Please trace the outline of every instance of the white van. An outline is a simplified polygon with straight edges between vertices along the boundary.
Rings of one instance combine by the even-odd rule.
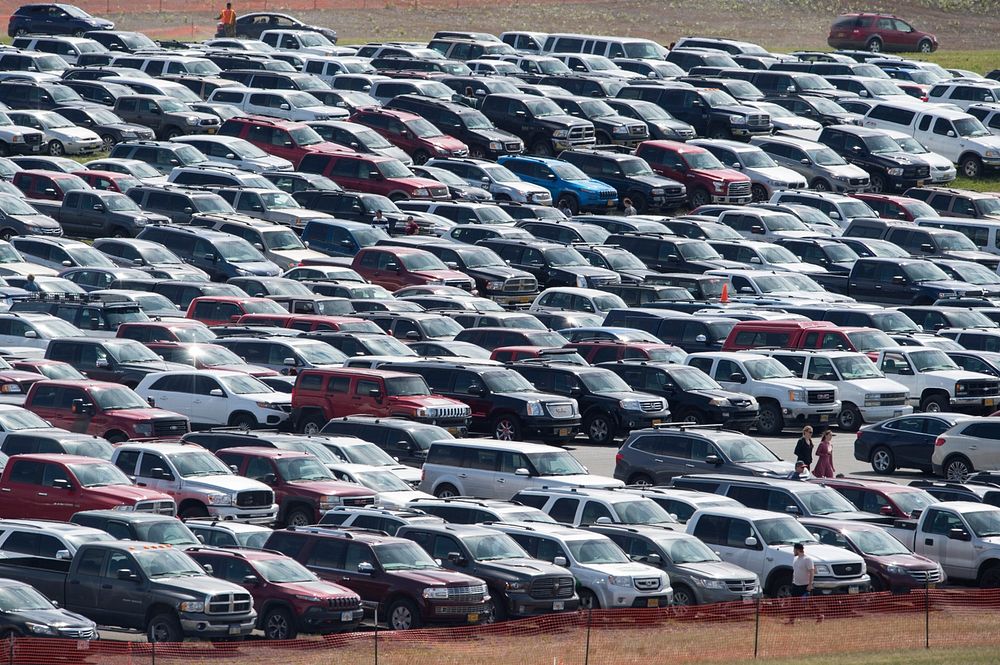
[[[668,50],[652,40],[639,38],[630,38],[564,33],[548,34],[541,51],[542,54],[560,53],[587,53],[604,56],[610,58],[625,58],[664,59]]]
[[[325,105],[309,93],[296,90],[270,90],[250,88],[231,88],[227,87],[214,89],[207,102],[226,104],[248,114],[281,118],[286,120],[301,121],[345,120],[351,115],[346,109]]]
[[[916,219],[915,222],[920,226],[952,230],[960,232],[967,236],[982,251],[1000,255],[1000,221],[996,220],[954,217],[925,217]]]
[[[872,107],[863,119],[863,126],[909,133],[930,150],[944,156],[959,166],[960,173],[965,177],[974,178],[981,176],[985,167],[1000,167],[1000,137],[992,135],[989,131],[976,117],[955,108],[914,101],[912,102],[883,102]]]

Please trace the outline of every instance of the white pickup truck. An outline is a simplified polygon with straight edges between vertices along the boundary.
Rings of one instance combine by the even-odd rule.
[[[910,390],[909,403],[924,412],[956,412],[984,415],[994,412],[1000,400],[1000,379],[989,375],[963,370],[947,355],[941,350],[924,347],[902,347],[880,352],[876,364],[886,377],[902,384]]]
[[[696,511],[687,524],[687,532],[697,537],[718,553],[723,560],[755,572],[763,583],[764,594],[774,597],[790,596],[792,580],[793,547],[795,543],[803,543],[807,555],[813,560],[816,570],[813,586],[815,594],[824,595],[860,593],[869,590],[871,582],[864,560],[858,555],[840,548],[821,544],[793,517],[773,512],[743,508],[713,507]]]
[[[949,578],[974,582],[984,588],[1000,588],[1000,508],[988,504],[956,501],[936,503],[926,507],[917,521],[907,520],[897,521],[896,526],[886,528],[891,534],[916,553],[938,561]]]

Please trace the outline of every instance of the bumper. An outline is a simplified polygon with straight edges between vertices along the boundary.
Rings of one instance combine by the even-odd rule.
[[[949,406],[954,410],[963,413],[978,415],[987,415],[996,410],[996,406],[1000,401],[1000,397],[949,397]]]
[[[30,144],[26,143],[9,143],[8,146],[12,154],[19,155],[30,155],[37,154],[43,150],[44,143],[39,142],[39,143]]]
[[[905,405],[892,405],[890,406],[866,407],[859,409],[864,423],[876,423],[886,419],[898,416],[911,414],[913,411],[913,407]]]
[[[652,608],[669,607],[673,602],[673,589],[667,588],[665,592],[661,592],[654,595],[636,595],[630,594],[623,596],[616,596],[610,599],[612,602],[601,606],[611,608],[617,607],[640,608]]]
[[[460,438],[467,435],[469,428],[469,423],[468,419],[457,420],[453,419],[410,418],[414,421],[438,426],[444,428],[455,437]]]
[[[698,595],[700,603],[705,604],[728,602],[750,601],[761,595],[759,586],[756,591],[743,593],[731,591],[728,589],[708,589],[695,587],[695,593]]]
[[[564,599],[535,599],[525,593],[509,594],[505,601],[507,613],[512,617],[521,617],[534,616],[563,611],[574,611],[579,609],[580,600],[577,596]]]
[[[841,401],[820,405],[804,405],[794,404],[790,406],[784,406],[782,410],[786,426],[811,424],[809,425],[827,425],[835,423],[837,415],[841,412]]]
[[[488,620],[490,613],[490,596],[486,596],[484,603],[468,604],[441,602],[430,605],[426,604],[420,608],[422,620],[427,623],[461,625],[475,625]]]
[[[340,610],[313,606],[297,618],[296,622],[299,632],[312,633],[325,633],[340,632],[352,630],[363,620],[364,610],[360,607],[352,610],[346,609]]]
[[[237,506],[225,507],[208,506],[209,515],[214,519],[229,521],[236,521],[251,524],[270,525],[275,522],[278,510],[277,504],[272,504],[270,507],[253,509],[251,508],[242,508]]]
[[[995,168],[1000,168],[1000,158],[989,158],[981,157],[983,164],[988,167]]]
[[[651,202],[653,206],[659,207],[665,210],[672,210],[687,205],[687,192],[683,190],[675,194],[668,194],[652,197]]]
[[[538,295],[538,292],[517,294],[497,293],[492,293],[481,291],[484,296],[499,304],[506,306],[512,306],[527,305],[533,302]]]
[[[90,154],[101,150],[103,146],[103,142],[98,139],[94,141],[73,141],[63,143],[66,154]]]
[[[869,185],[868,184],[860,185],[851,185],[851,184],[836,180],[827,180],[830,182],[834,192],[839,193],[860,193],[866,191]]]
[[[228,622],[222,619],[204,614],[183,614],[180,618],[181,627],[185,637],[240,637],[248,635],[255,629],[257,615],[255,611],[243,618],[234,618]]]
[[[771,128],[752,128],[731,126],[730,129],[731,136],[740,137],[766,136],[771,133]]]
[[[582,139],[560,139],[552,138],[551,143],[555,151],[569,150],[582,147],[590,147],[596,145],[596,138]]]
[[[723,195],[717,194],[712,194],[712,202],[718,204],[727,204],[742,205],[750,203],[752,200],[752,194],[748,193],[748,194],[740,196]]]
[[[813,586],[816,593],[820,595],[828,595],[851,594],[866,592],[870,589],[871,581],[869,575],[865,575],[860,577],[845,580],[830,578],[815,578]]]
[[[627,435],[631,430],[648,428],[666,422],[670,422],[670,410],[649,413],[621,410],[619,413],[620,421],[617,434],[621,435],[623,434]]]
[[[531,418],[522,420],[525,436],[549,442],[562,441],[569,441],[575,438],[580,429],[582,422],[580,418],[555,419],[545,418]]]
[[[757,419],[759,411],[755,408],[754,410],[738,411],[722,411],[718,413],[709,412],[709,417],[716,419],[728,427],[735,427],[737,428],[753,426]]]
[[[613,210],[619,203],[617,196],[611,199],[589,198],[585,199],[579,198],[579,207],[581,211],[589,211],[601,213]]]
[[[912,187],[919,187],[928,182],[931,181],[931,176],[929,175],[923,178],[915,179],[900,177],[893,177],[889,176],[887,179],[889,186],[898,191],[903,191]]]
[[[930,180],[935,183],[945,183],[953,181],[957,178],[957,170],[953,168],[952,169],[943,171],[932,170]]]

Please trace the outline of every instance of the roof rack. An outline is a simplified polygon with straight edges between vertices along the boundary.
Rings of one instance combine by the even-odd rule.
[[[390,536],[387,532],[381,530],[355,527],[345,527],[319,524],[298,527],[292,526],[287,527],[287,530],[302,533],[308,533],[328,535],[335,535],[353,539],[355,534],[367,534],[385,536]]]

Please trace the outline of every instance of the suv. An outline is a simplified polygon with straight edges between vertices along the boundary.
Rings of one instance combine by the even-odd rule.
[[[78,329],[95,338],[113,337],[118,326],[124,323],[149,321],[137,303],[117,302],[113,303],[94,300],[70,300],[68,295],[61,300],[37,299],[24,299],[15,301],[11,307],[10,313],[34,312],[51,314],[73,325]],[[148,282],[139,281],[136,287],[149,286]],[[63,272],[64,278],[72,279],[72,275]],[[87,269],[76,269],[78,274]]]
[[[264,544],[272,529],[267,527],[229,520],[199,519],[187,519],[185,524],[203,544],[209,547],[254,550],[262,549]]]
[[[969,190],[938,187],[921,187],[908,189],[904,196],[924,202],[942,216],[994,220],[1000,219],[1000,206],[996,206],[996,198],[985,192],[977,192]]]
[[[598,150],[573,149],[564,151],[559,154],[559,159],[574,165],[586,174],[614,188],[620,200],[629,199],[639,214],[662,210],[669,211],[685,205],[687,198],[686,186],[675,180],[661,176],[654,172],[645,161],[632,155]]]
[[[567,115],[554,101],[528,94],[491,94],[484,97],[480,110],[500,129],[509,132],[521,138],[530,153],[551,157],[562,150],[596,144],[594,124],[589,121]]]
[[[153,542],[171,546],[182,550],[198,546],[199,542],[192,532],[173,515],[155,514],[148,512],[127,511],[112,509],[96,509],[77,512],[70,519],[71,523],[102,530],[114,536],[118,540],[123,540]]]
[[[621,283],[621,276],[615,271],[594,267],[575,249],[561,244],[534,240],[517,240],[498,238],[487,238],[476,244],[490,248],[511,266],[531,273],[537,280],[541,289],[562,286],[588,288],[599,288],[605,285]]]
[[[521,155],[501,157],[499,163],[512,172],[525,182],[546,188],[551,193],[551,198],[560,209],[567,209],[574,214],[583,211],[592,211],[601,212],[613,209],[618,204],[617,191],[600,180],[588,177],[581,171],[562,161],[556,159]]]
[[[451,498],[417,499],[410,502],[410,506],[452,524],[478,524],[498,522],[526,522],[530,521],[555,522],[548,515],[537,509],[516,502],[458,497]]]
[[[433,254],[417,248],[383,246],[363,248],[356,254],[351,266],[357,273],[369,281],[392,291],[408,286],[435,284],[458,287],[467,291],[474,291],[475,282],[465,274],[457,270],[451,269]]]
[[[194,134],[215,134],[221,125],[219,117],[211,114],[194,111],[188,106],[170,96],[144,95],[128,95],[116,98],[113,111],[126,122],[142,125],[151,128],[159,139],[168,140],[178,136]]]
[[[468,145],[469,153],[472,157],[495,159],[504,155],[519,154],[525,150],[523,141],[509,132],[498,129],[479,111],[460,104],[418,95],[401,95],[395,97],[386,104],[385,108],[402,110],[419,115],[443,132]]]
[[[692,208],[711,203],[735,204],[740,205],[752,202],[751,179],[739,171],[727,168],[705,148],[672,141],[645,141],[637,147],[635,155],[647,161],[651,168],[659,174],[685,184],[689,202]]]
[[[448,187],[434,180],[416,177],[407,167],[397,160],[376,155],[355,153],[351,154],[311,153],[303,157],[296,168],[302,171],[326,176],[344,188],[384,195],[393,201],[407,198],[445,200],[451,200]]]
[[[411,156],[416,164],[422,164],[436,156],[449,156],[462,157],[469,154],[469,147],[461,141],[443,132],[419,115],[407,111],[377,107],[368,107],[357,110],[350,118],[351,122],[369,127]]]
[[[673,528],[677,523],[660,505],[648,498],[634,493],[617,491],[607,488],[563,487],[541,487],[522,490],[515,495],[512,500],[542,511],[558,523],[575,526],[584,526],[597,523],[652,524]]]
[[[188,145],[164,141],[145,141],[135,140],[116,144],[111,150],[109,157],[115,159],[135,159],[143,162],[155,169],[164,176],[168,176],[176,166],[193,166],[207,162],[206,158],[198,149]]]
[[[402,417],[447,428],[454,434],[464,434],[472,412],[469,407],[456,400],[432,395],[425,381],[421,378],[399,372],[356,368],[303,369],[299,374],[292,392],[292,419],[297,430],[306,434],[329,433],[324,426],[331,419],[354,414],[388,417]]]
[[[415,508],[393,509],[375,505],[362,507],[355,507],[339,506],[326,512],[319,524],[324,526],[361,529],[376,531],[382,531],[389,535],[395,536],[398,529],[409,524],[441,524],[446,521]]]
[[[237,137],[246,140],[269,154],[289,160],[297,168],[304,156],[316,154],[348,153],[349,149],[334,143],[324,141],[318,133],[303,123],[255,116],[241,116],[227,119],[218,130],[218,135]]]
[[[919,31],[915,29],[905,21],[890,14],[868,13],[851,13],[838,16],[831,27],[827,42],[829,46],[835,49],[865,49],[874,53],[894,51],[930,53],[936,50],[938,46],[937,38],[932,34]]]
[[[51,340],[46,348],[45,359],[66,362],[93,381],[106,381],[120,384],[129,388],[134,388],[147,376],[160,372],[191,369],[186,365],[166,362],[139,342],[129,339],[99,339],[71,337]]]
[[[196,227],[186,228],[173,225],[147,226],[139,235],[140,239],[160,243],[190,264],[203,270],[216,281],[223,281],[231,277],[244,276],[277,276],[282,271],[276,264],[268,260],[255,248],[245,240],[228,233]],[[140,188],[132,188],[130,195]]]
[[[930,166],[926,161],[909,156],[896,141],[886,135],[883,130],[852,126],[827,126],[821,132],[817,140],[839,154],[849,163],[860,167],[870,174],[870,190],[875,193],[890,191],[902,191],[914,186],[919,188],[930,179]]]
[[[0,519],[0,552],[4,552],[6,556],[26,555],[52,559],[68,560],[75,555],[78,548],[86,543],[112,541],[114,537],[102,530],[68,523],[21,519]]]
[[[846,193],[861,192],[869,188],[870,180],[868,173],[859,167],[849,164],[840,156],[823,144],[794,137],[777,135],[766,137],[756,137],[750,142],[764,151],[780,166],[784,166],[798,173],[809,183],[809,187],[820,192],[837,192]],[[772,194],[772,199],[780,195],[780,191]]]
[[[381,365],[384,369],[420,375],[435,393],[467,404],[471,412],[470,430],[490,433],[497,439],[517,442],[523,438],[537,438],[547,441],[570,441],[575,437],[581,423],[577,402],[570,396],[560,396],[537,389],[527,380],[509,369],[493,366],[485,366],[445,360],[402,360]]]
[[[297,560],[323,579],[328,579],[355,591],[361,596],[363,607],[375,609],[377,621],[381,616],[393,630],[409,630],[427,624],[475,624],[490,619],[491,600],[486,583],[467,574],[444,570],[414,542],[366,529],[340,529],[321,526],[274,531],[265,545],[266,549],[283,553]]]
[[[631,85],[623,88],[617,96],[624,99],[636,99],[655,103],[675,118],[691,125],[700,136],[720,139],[738,139],[770,134],[773,128],[770,115],[752,107],[743,105],[728,94],[717,89],[697,88],[687,83],[671,83],[658,85]]]
[[[409,419],[389,417],[385,418],[366,415],[352,415],[329,420],[322,428],[321,433],[342,436],[355,436],[372,443],[404,464],[415,467],[420,467],[426,459],[431,442],[453,438],[451,434],[441,427],[430,423],[424,423]]]

